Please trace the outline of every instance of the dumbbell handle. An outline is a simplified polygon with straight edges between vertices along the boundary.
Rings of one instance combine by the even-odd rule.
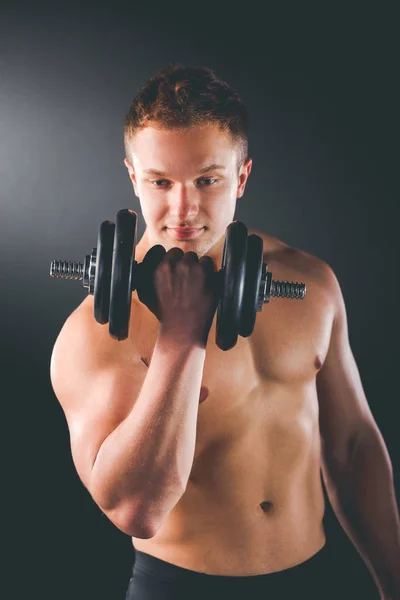
[[[261,275],[260,294],[258,299],[257,308],[258,313],[262,310],[262,305],[269,302],[271,297],[277,297],[295,299],[303,299],[306,294],[306,283],[282,281],[276,281],[272,279],[272,273],[267,270],[267,265],[263,262]],[[87,255],[84,263],[53,260],[50,267],[50,277],[57,278],[75,280],[83,280],[83,287],[87,288],[90,294],[94,294],[94,280],[96,260],[96,248],[94,248],[91,255]],[[133,268],[137,267],[138,263],[133,260]],[[221,274],[221,270],[217,274]]]

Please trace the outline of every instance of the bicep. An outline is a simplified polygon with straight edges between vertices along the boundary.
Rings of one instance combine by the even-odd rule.
[[[121,342],[117,342],[111,338],[105,328],[94,322],[93,314],[75,313],[68,319],[55,343],[51,359],[50,373],[53,390],[63,410],[69,430],[71,453],[76,470],[83,484],[89,489],[90,475],[98,452],[105,439],[129,414],[139,393],[148,370],[134,349],[126,347],[125,353],[121,353]]]

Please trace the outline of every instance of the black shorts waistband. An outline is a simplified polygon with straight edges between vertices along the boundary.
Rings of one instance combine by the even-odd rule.
[[[326,544],[315,554],[305,561],[301,563],[285,569],[264,574],[244,576],[237,576],[213,575],[200,572],[178,566],[141,551],[135,549],[135,562],[133,568],[133,576],[137,571],[165,581],[186,581],[190,579],[194,582],[201,580],[211,580],[218,581],[223,580],[235,582],[246,581],[257,583],[265,580],[269,582],[280,579],[300,575],[305,575],[309,572],[314,574],[318,566],[325,558],[327,548]]]

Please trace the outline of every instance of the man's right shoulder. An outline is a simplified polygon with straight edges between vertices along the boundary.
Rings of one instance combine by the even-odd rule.
[[[71,322],[68,326],[70,330],[70,334],[76,336],[78,343],[86,345],[87,349],[94,348],[106,358],[121,361],[120,364],[126,363],[130,365],[134,359],[138,357],[139,353],[137,339],[139,326],[142,320],[140,302],[132,296],[128,336],[126,339],[119,341],[112,337],[109,332],[109,323],[101,324],[96,321],[94,314],[94,296],[88,294],[86,298],[81,302],[71,314],[67,320]]]
[[[119,360],[122,355],[126,354],[126,346],[122,354],[121,342],[118,342],[109,335],[109,329],[108,324],[101,324],[96,321],[94,315],[94,299],[92,295],[88,295],[70,314],[63,325],[56,340],[53,351],[60,358],[64,356],[73,354],[77,357],[84,356],[89,363],[92,359],[94,363],[112,360]]]
[[[57,342],[61,337],[67,337],[73,339],[76,337],[79,338],[80,331],[85,337],[90,332],[96,335],[96,327],[93,327],[96,323],[93,312],[93,296],[89,295],[68,315],[61,329],[57,338]]]

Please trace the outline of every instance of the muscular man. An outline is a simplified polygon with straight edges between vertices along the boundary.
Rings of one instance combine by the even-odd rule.
[[[89,295],[67,320],[54,346],[51,365],[52,384],[69,425],[72,455],[79,477],[101,510],[122,531],[132,537],[136,558],[126,598],[130,600],[207,597],[211,599],[237,592],[251,598],[328,598],[336,580],[342,598],[347,598],[345,584],[336,573],[319,590],[316,575],[322,564],[326,539],[323,526],[324,500],[320,469],[336,516],[368,567],[382,598],[400,599],[400,531],[390,458],[366,399],[348,339],[345,305],[338,282],[329,264],[257,230],[264,243],[264,259],[276,279],[307,282],[307,297],[302,301],[272,300],[257,317],[255,329],[250,338],[239,338],[236,347],[224,353],[215,344],[216,294],[207,275],[220,268],[226,228],[234,218],[236,199],[242,197],[253,164],[248,154],[246,109],[236,94],[208,68],[166,67],[148,82],[135,98],[125,120],[126,165],[147,226],[136,250],[136,261],[151,260],[151,248],[160,243],[168,252],[149,274],[153,294],[133,295],[129,339],[117,343],[93,317],[93,297]]]

